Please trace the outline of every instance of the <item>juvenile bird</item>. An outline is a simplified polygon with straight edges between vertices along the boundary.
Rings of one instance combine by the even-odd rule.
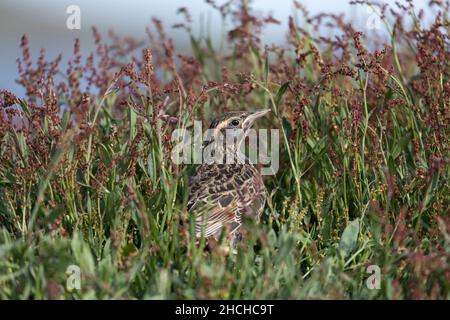
[[[212,238],[218,240],[224,230],[229,231],[227,235],[230,239],[233,246],[242,238],[241,229],[243,215],[248,216],[258,222],[264,207],[266,198],[262,176],[252,163],[240,152],[242,143],[256,120],[271,110],[262,110],[253,112],[236,111],[227,113],[215,119],[210,125],[210,140],[204,144],[204,148],[209,148],[212,159],[207,159],[199,165],[189,182],[189,200],[187,206],[190,213],[195,215],[195,232],[197,238],[204,236],[207,240]]]

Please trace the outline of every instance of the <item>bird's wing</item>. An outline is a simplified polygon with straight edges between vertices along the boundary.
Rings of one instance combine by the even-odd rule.
[[[242,183],[236,191],[237,191],[240,201],[241,213],[254,218],[258,223],[262,212],[265,205],[266,191],[261,175],[252,175],[251,177],[243,181]]]
[[[202,200],[198,200],[192,208],[191,206],[191,210],[195,215],[195,232],[197,237],[203,236],[207,238],[213,236],[218,239],[223,226],[229,224],[234,229],[240,226],[241,222],[240,217],[236,211],[238,204],[238,200],[236,195],[228,193],[220,193],[218,194],[210,195]]]
[[[188,205],[187,206],[189,211],[195,214],[195,232],[197,237],[201,237],[202,233],[205,237],[215,236],[217,239],[224,224],[230,224],[234,230],[240,225],[240,215],[236,215],[236,209],[238,205],[239,196],[237,192],[237,187],[233,179],[225,174],[223,168],[219,168],[214,166],[200,166],[197,172],[191,179],[189,185],[190,192]]]
[[[218,237],[223,226],[229,224],[232,232],[238,229],[241,224],[241,219],[243,214],[253,216],[258,219],[264,205],[264,185],[260,179],[251,168],[241,166],[238,171],[236,167],[226,167],[200,166],[196,174],[191,179],[189,187],[190,191],[188,206],[188,210],[194,214],[196,222],[195,227],[196,236],[199,237],[202,233],[206,237],[214,236]]]

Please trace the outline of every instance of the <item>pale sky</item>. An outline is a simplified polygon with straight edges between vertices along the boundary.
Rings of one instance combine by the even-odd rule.
[[[89,52],[92,48],[91,26],[96,25],[103,33],[110,28],[122,35],[131,35],[139,39],[145,39],[145,26],[149,26],[152,15],[161,19],[165,25],[170,36],[174,38],[176,46],[187,51],[188,39],[184,31],[170,28],[173,24],[182,21],[182,17],[176,13],[177,8],[187,6],[191,13],[194,24],[194,33],[199,35],[200,29],[206,30],[208,25],[213,38],[218,39],[221,31],[221,20],[219,14],[202,0],[192,0],[188,1],[176,0],[129,0],[125,1],[111,0],[42,0],[38,1],[28,0],[0,0],[0,71],[0,88],[10,90],[19,94],[23,91],[13,82],[17,75],[15,59],[20,55],[19,43],[23,33],[29,36],[32,53],[36,56],[41,47],[45,47],[49,57],[53,58],[60,52],[66,55],[71,52],[74,38],[79,37],[84,52]],[[269,43],[283,43],[286,34],[288,17],[293,11],[292,0],[253,0],[253,6],[259,11],[273,14],[283,24],[269,27],[264,34],[264,42]],[[350,18],[354,19],[363,28],[369,15],[363,7],[350,6],[347,0],[300,0],[312,14],[323,12],[344,13]],[[66,20],[68,16],[65,9],[71,5],[78,5],[81,10],[81,30],[69,30],[66,26]],[[427,0],[415,0],[416,7],[425,7]],[[220,5],[225,0],[216,0]],[[389,0],[390,4],[395,0]]]

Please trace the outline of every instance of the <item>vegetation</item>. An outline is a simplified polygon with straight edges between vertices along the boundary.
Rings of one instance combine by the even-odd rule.
[[[192,34],[188,9],[178,10],[183,21],[174,27],[185,28],[191,39],[193,54],[178,54],[161,21],[155,18],[144,42],[113,36],[105,41],[94,27],[96,51],[85,58],[80,55],[80,44],[77,40],[66,71],[59,69],[60,58],[48,61],[43,50],[36,61],[32,61],[26,35],[22,39],[18,81],[27,91],[23,98],[1,89],[0,93],[0,298],[33,299],[141,298],[222,299],[450,299],[450,276],[449,153],[450,81],[449,2],[429,1],[433,19],[428,24],[411,2],[393,7],[355,0],[352,4],[376,7],[383,27],[368,34],[359,33],[345,17],[327,14],[312,16],[295,1],[296,13],[288,22],[287,44],[267,46],[259,38],[265,25],[279,22],[272,17],[256,14],[246,1],[218,4],[208,1],[233,27],[225,33],[219,48],[209,39]],[[174,129],[191,128],[195,119],[205,122],[227,110],[271,108],[271,114],[260,122],[262,127],[280,129],[280,171],[265,178],[269,199],[259,226],[248,222],[246,238],[239,245],[237,255],[205,250],[194,242],[192,217],[186,211],[188,177],[194,165],[175,165],[169,156],[176,142],[170,138]],[[66,288],[68,266],[79,265],[82,274],[80,290]],[[381,269],[381,289],[369,289],[367,266],[376,265]]]

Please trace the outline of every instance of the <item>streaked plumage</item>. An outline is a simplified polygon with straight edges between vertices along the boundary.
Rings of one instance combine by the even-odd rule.
[[[241,236],[240,232],[243,216],[249,216],[258,222],[265,203],[265,189],[262,177],[258,171],[253,165],[246,161],[246,163],[222,164],[211,163],[213,164],[204,163],[200,165],[190,180],[189,186],[190,192],[188,206],[189,213],[195,214],[195,227],[196,237],[203,235],[207,238],[213,237],[217,241],[225,227],[234,243]],[[214,120],[211,124],[210,129],[214,129],[212,144],[216,138],[216,134],[233,128],[247,130],[252,126],[255,120],[267,112],[267,110],[256,112],[234,112],[228,113]],[[234,151],[221,149],[223,156]],[[237,123],[238,120],[240,125],[232,125]]]

